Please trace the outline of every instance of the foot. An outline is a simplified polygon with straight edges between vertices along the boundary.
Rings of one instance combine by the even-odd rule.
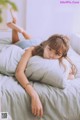
[[[18,31],[16,32],[24,33],[24,30],[22,28],[15,24],[11,22],[10,22],[6,24],[8,25],[7,26],[12,29]]]
[[[31,37],[26,33],[24,29],[23,29],[17,25],[16,24],[17,20],[13,9],[10,9],[11,15],[13,20],[11,21],[13,22],[9,22],[8,21],[7,26],[12,29],[17,31],[18,32],[22,33],[22,35],[23,35],[25,39],[30,39]]]
[[[22,33],[25,39],[31,39],[31,38],[24,30]]]
[[[11,8],[10,11],[12,17],[12,21],[15,25],[17,21],[17,20],[14,10]]]

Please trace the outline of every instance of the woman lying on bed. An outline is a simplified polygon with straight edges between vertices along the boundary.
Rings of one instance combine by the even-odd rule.
[[[27,64],[29,60],[32,56],[37,55],[41,56],[46,59],[58,59],[61,64],[63,65],[65,70],[66,70],[66,64],[65,66],[62,62],[62,59],[66,59],[70,62],[71,66],[70,72],[68,77],[69,79],[73,79],[76,72],[76,67],[73,65],[71,60],[67,57],[67,53],[69,48],[69,41],[68,43],[69,39],[65,36],[61,35],[54,35],[52,36],[47,40],[43,42],[39,45],[34,47],[34,46],[31,47],[26,50],[21,59],[17,67],[15,74],[16,78],[28,94],[30,95],[31,99],[31,104],[32,112],[34,115],[42,117],[43,115],[43,107],[41,102],[37,93],[34,89],[30,84],[27,77],[26,77],[24,72]],[[16,25],[16,17],[15,19],[12,13],[13,18],[13,22],[11,22],[7,23],[8,27],[10,27],[12,30],[12,43],[15,43],[19,41],[18,32],[23,34],[22,35],[26,38],[24,39],[28,40],[30,39],[30,36],[26,34],[26,32],[20,27]]]

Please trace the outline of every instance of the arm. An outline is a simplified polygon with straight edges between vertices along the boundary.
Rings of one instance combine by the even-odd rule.
[[[73,74],[69,74],[68,78],[69,80],[73,80],[75,78]]]
[[[33,48],[32,47],[30,48],[27,50],[26,50],[18,64],[15,75],[17,79],[24,89],[26,90],[27,86],[26,88],[27,83],[29,83],[28,79],[27,78],[24,73],[25,69],[30,58],[31,56],[32,58],[32,52]],[[31,94],[28,95],[33,96]]]
[[[32,104],[32,113],[35,115],[42,116],[43,114],[43,110],[42,105],[40,101],[39,97],[37,93],[34,89],[29,83],[28,85],[29,82],[27,78],[24,73],[24,71],[28,62],[30,58],[31,56],[32,58],[32,52],[34,49],[34,47],[29,48],[28,50],[26,50],[21,59],[17,67],[15,75],[17,79],[22,86],[29,95],[30,95]]]

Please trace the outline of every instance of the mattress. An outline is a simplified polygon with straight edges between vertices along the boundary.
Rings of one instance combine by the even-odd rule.
[[[7,112],[8,114],[12,119],[13,120],[80,120],[80,78],[79,78],[72,80],[68,80],[65,88],[66,89],[62,89],[48,85],[38,82],[34,82],[30,81],[31,83],[31,84],[37,92],[39,96],[43,106],[43,111],[44,113],[42,118],[37,117],[32,114],[31,109],[31,101],[30,96],[29,96],[18,82],[14,76],[10,76],[6,75],[0,73],[0,98],[1,112]],[[12,42],[8,39],[4,39],[6,40],[0,40],[0,50],[6,45],[4,44],[9,44]]]
[[[41,83],[35,82],[31,82],[31,84],[37,92],[39,96],[43,106],[44,112],[44,114],[41,120],[80,120],[80,79],[75,79],[67,82],[67,85],[65,89],[61,89],[53,87],[49,85],[46,85]],[[11,116],[12,120],[35,120],[36,116],[33,115],[31,111],[31,103],[29,95],[28,95],[15,78],[15,77],[6,76],[2,74],[0,74],[0,80],[1,92],[0,97],[1,95],[1,112],[9,112],[7,113]]]

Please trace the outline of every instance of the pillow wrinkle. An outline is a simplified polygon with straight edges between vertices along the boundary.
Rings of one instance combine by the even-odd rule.
[[[42,82],[45,76],[48,72],[47,70],[40,79],[39,81]]]
[[[14,76],[15,74],[16,69],[17,65],[20,60],[22,55],[23,55],[24,51],[25,50],[23,50],[19,47],[15,45],[14,45],[10,44],[12,45],[8,45],[2,46],[2,48],[0,54],[0,72],[9,76]]]
[[[61,88],[65,88],[67,84],[66,85],[70,69],[70,65],[68,61],[66,59],[62,61],[66,64],[66,68],[67,67],[65,71],[64,72],[64,68],[61,64],[61,67],[58,60],[53,60],[43,59],[42,57],[38,56],[33,56],[29,61],[25,70],[25,74],[29,79],[30,80],[37,82],[46,83],[44,84],[50,85],[54,87]],[[16,45],[11,45],[13,44],[6,45],[0,44],[0,72],[6,75],[13,76],[15,75],[16,68],[22,56],[25,51],[26,50],[24,50]],[[75,53],[75,51],[71,48],[70,47],[68,54],[72,61],[77,67],[78,71],[76,77],[80,77],[80,56]],[[37,42],[33,43],[36,44],[36,43]],[[33,40],[32,42],[34,42]],[[28,45],[27,47],[29,47]]]
[[[43,83],[56,87],[61,88],[65,88],[66,84],[67,76],[69,72],[67,71],[70,69],[66,69],[68,70],[64,72],[64,69],[62,65],[61,67],[58,60],[53,60],[43,59],[42,57],[38,56],[33,56],[29,61],[26,69],[25,72],[26,75],[30,80],[39,82]],[[65,62],[66,61],[68,60],[64,60],[64,62],[64,63],[69,64],[68,62]],[[70,66],[68,65],[67,65],[68,67]]]

